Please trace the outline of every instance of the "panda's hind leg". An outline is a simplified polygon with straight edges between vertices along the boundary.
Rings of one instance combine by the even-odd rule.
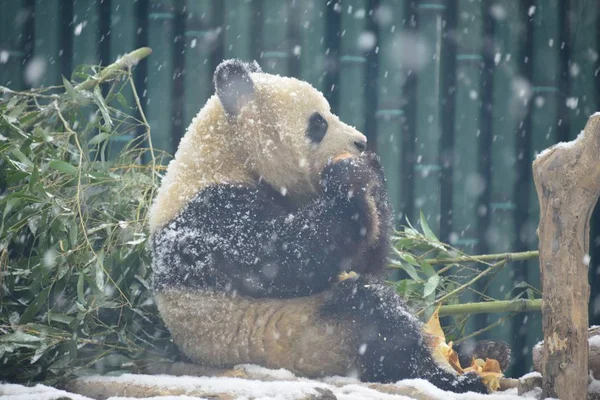
[[[372,278],[360,277],[342,281],[334,289],[321,310],[321,317],[325,319],[341,319],[346,324],[351,324],[352,338],[357,355],[356,364],[361,380],[375,382],[393,382],[403,379],[421,378],[427,380],[441,389],[456,392],[465,392],[470,391],[487,393],[487,389],[478,377],[470,374],[459,376],[440,367],[434,360],[422,336],[422,324],[406,308],[404,304],[391,288]]]

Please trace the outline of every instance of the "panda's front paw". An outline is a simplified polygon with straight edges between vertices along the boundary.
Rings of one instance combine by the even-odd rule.
[[[378,185],[381,178],[376,170],[370,164],[372,160],[362,157],[350,157],[332,160],[323,170],[321,174],[321,182],[325,195],[329,197],[338,197],[348,199],[354,197],[368,194],[374,186]]]
[[[372,169],[376,174],[379,179],[380,183],[385,184],[385,179],[383,167],[381,164],[380,158],[377,154],[370,152],[365,153],[361,154],[360,158],[364,160]]]

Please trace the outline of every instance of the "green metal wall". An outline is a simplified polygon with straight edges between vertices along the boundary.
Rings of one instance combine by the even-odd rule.
[[[136,69],[136,79],[150,122],[155,146],[172,153],[193,116],[213,92],[211,73],[223,58],[257,59],[266,72],[297,76],[323,91],[340,117],[364,132],[369,138],[370,147],[382,156],[398,221],[407,217],[414,221],[421,209],[440,238],[470,252],[501,252],[536,249],[538,210],[530,169],[535,154],[555,142],[573,139],[584,125],[588,116],[599,108],[600,80],[600,3],[595,0],[345,0],[341,1],[305,0],[0,0],[0,84],[16,89],[57,84],[79,63],[107,64],[128,50],[144,45],[152,47],[155,53]],[[530,364],[527,349],[540,338],[540,316],[532,313],[518,316],[486,334],[490,338],[508,340],[514,347],[515,373],[524,373]],[[498,298],[511,297],[507,289],[523,279],[539,287],[538,265],[533,262],[506,267],[489,290]],[[600,213],[594,216],[590,277],[592,285],[591,321],[600,324],[599,278],[598,274]],[[474,331],[498,319],[499,315],[474,317],[468,328]]]

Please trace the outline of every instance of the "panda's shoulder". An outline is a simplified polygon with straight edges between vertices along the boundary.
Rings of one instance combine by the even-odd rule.
[[[221,205],[227,205],[231,203],[233,205],[242,204],[251,205],[257,205],[263,202],[272,202],[276,200],[271,192],[264,185],[260,185],[241,183],[220,183],[207,186],[194,197],[192,199],[189,204],[197,204],[199,205],[217,203]]]
[[[221,183],[212,185],[206,187],[190,200],[179,217],[185,219],[191,218],[196,219],[203,215],[211,217],[211,219],[228,217],[226,215],[238,215],[244,211],[251,212],[273,212],[277,210],[277,200],[269,190],[260,185],[243,184],[233,183]]]
[[[221,183],[217,184],[214,184],[207,186],[196,195],[190,202],[190,204],[195,203],[203,203],[227,200],[242,202],[249,199],[257,199],[262,197],[261,190],[256,185],[233,183]]]

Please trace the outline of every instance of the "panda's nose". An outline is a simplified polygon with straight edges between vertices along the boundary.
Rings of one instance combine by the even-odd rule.
[[[365,140],[356,140],[358,141],[354,141],[354,144],[357,149],[361,152],[363,152],[366,150],[367,146],[367,141]]]

